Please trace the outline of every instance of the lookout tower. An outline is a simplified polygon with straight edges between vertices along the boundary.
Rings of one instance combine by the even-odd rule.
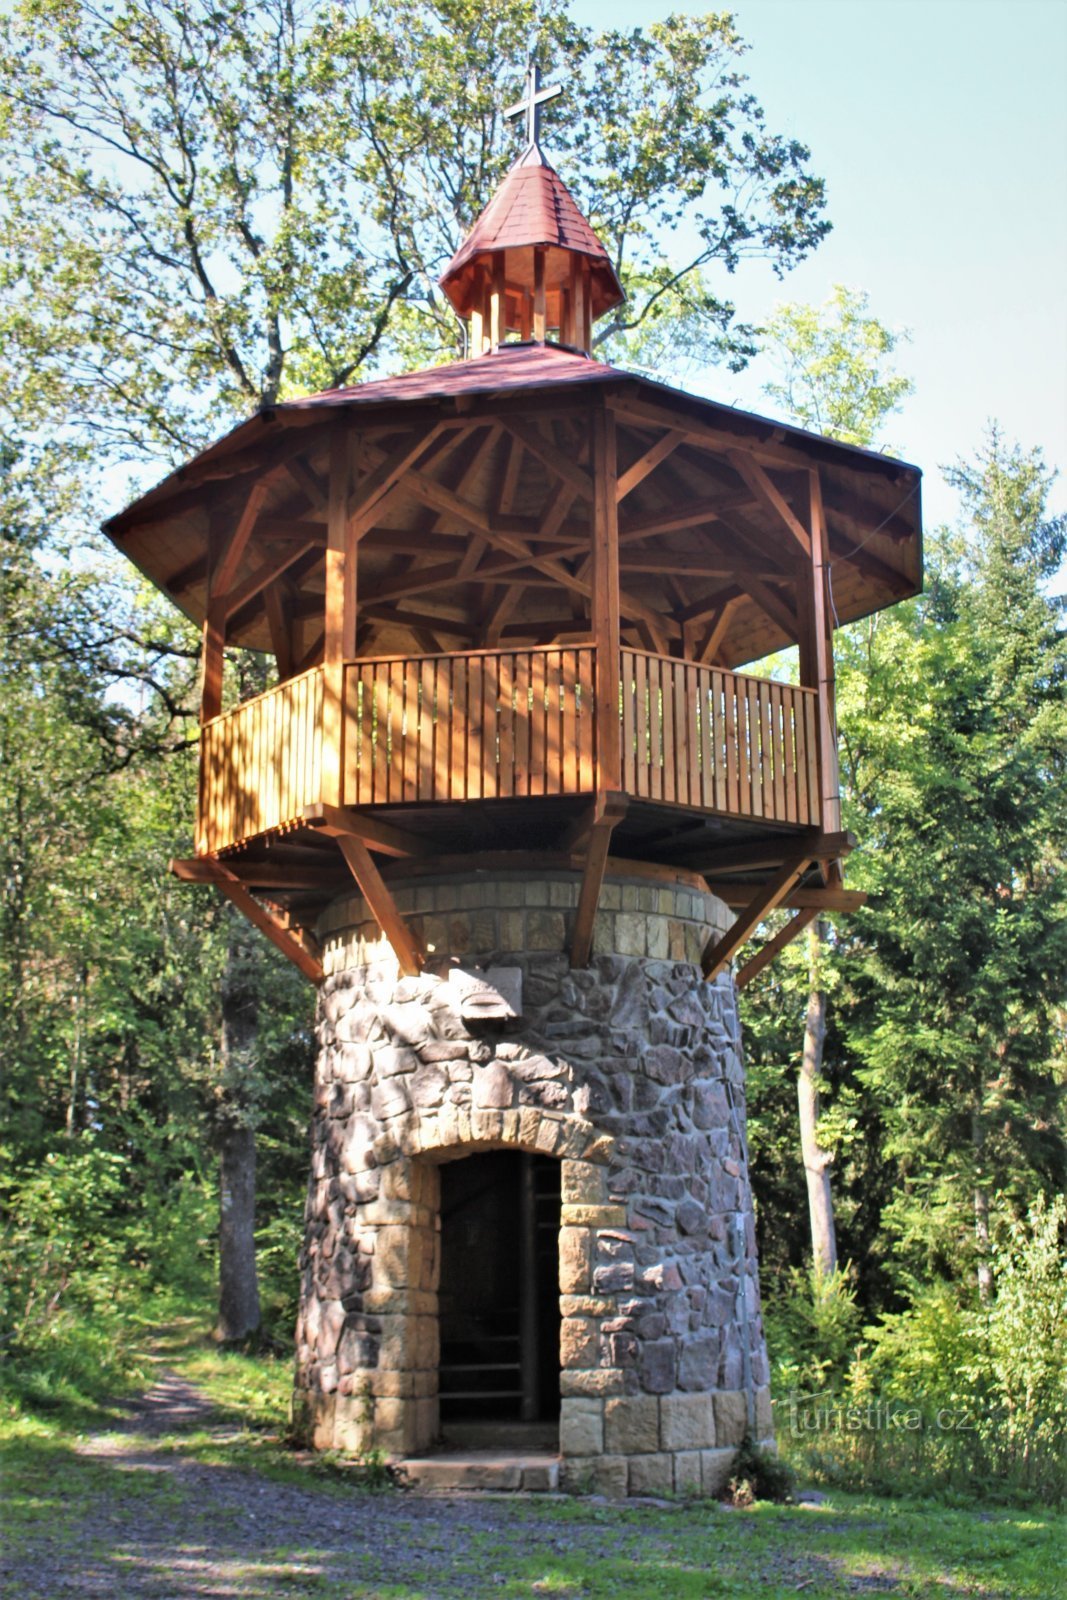
[[[614,1492],[718,1487],[743,1431],[770,1432],[744,1128],[744,1085],[734,992],[824,908],[847,910],[862,899],[844,887],[834,710],[833,629],[921,590],[918,469],[666,387],[593,358],[595,321],[623,297],[611,259],[540,148],[536,110],[548,94],[529,76],[525,148],[441,280],[470,333],[468,360],[288,401],[243,423],[107,524],[114,542],[204,631],[200,782],[194,858],[173,863],[180,878],[214,883],[319,987],[318,1062],[298,1355],[298,1406],[320,1446],[377,1445],[407,1458],[496,1427],[542,1429],[550,1460],[528,1482],[567,1472]],[[264,651],[276,670],[276,686],[240,705],[227,697],[225,647]],[[798,682],[740,672],[738,667],[796,644]],[[792,917],[735,976],[731,961],[775,906]]]

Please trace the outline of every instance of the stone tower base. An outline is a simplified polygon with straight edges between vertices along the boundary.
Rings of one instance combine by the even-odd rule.
[[[717,1492],[729,1477],[734,1451],[747,1429],[766,1442],[772,1433],[745,1139],[744,1079],[733,979],[703,982],[697,962],[707,938],[730,923],[727,909],[692,880],[613,876],[604,882],[590,968],[572,972],[566,951],[580,883],[575,873],[527,870],[411,880],[395,889],[399,907],[418,927],[432,954],[422,976],[403,979],[359,896],[335,902],[320,925],[327,974],[318,1005],[319,1046],[297,1353],[296,1410],[315,1446],[356,1452],[375,1446],[396,1457],[427,1452],[439,1441],[440,1165],[486,1149],[533,1152],[559,1160],[562,1200],[559,1240],[559,1440],[565,1485],[608,1493]],[[508,1020],[472,1015],[471,982],[452,972],[504,967],[496,984],[518,1014]]]

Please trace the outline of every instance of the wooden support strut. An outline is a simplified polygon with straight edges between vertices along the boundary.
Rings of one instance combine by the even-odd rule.
[[[571,946],[570,963],[572,968],[587,967],[591,955],[594,926],[613,830],[626,813],[629,799],[622,793],[600,793],[591,811],[578,823],[586,829],[588,841]]]
[[[788,859],[774,877],[760,887],[758,892],[740,913],[731,929],[717,940],[710,940],[704,951],[701,964],[705,978],[710,982],[727,966],[765,916],[785,899],[809,866],[812,858],[807,853]]]
[[[227,867],[213,858],[198,858],[191,860],[175,859],[170,862],[170,871],[181,880],[195,882],[209,881],[313,983],[322,983],[324,972],[317,947],[307,934],[299,937],[268,911]]]
[[[422,969],[424,953],[401,915],[391,892],[385,883],[365,844],[355,835],[337,835],[340,849],[350,870],[380,929],[394,951],[401,971],[406,976],[416,976]]]
[[[819,907],[807,907],[797,911],[777,934],[773,937],[740,969],[735,978],[735,985],[738,990],[743,989],[769,965],[786,946],[790,943],[820,915]]]

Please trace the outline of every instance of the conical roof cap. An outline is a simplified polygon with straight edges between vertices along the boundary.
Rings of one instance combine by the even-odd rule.
[[[460,317],[472,314],[477,268],[491,254],[540,246],[580,255],[589,260],[592,316],[597,318],[626,298],[607,252],[557,172],[548,164],[537,144],[531,144],[512,167],[439,281]]]

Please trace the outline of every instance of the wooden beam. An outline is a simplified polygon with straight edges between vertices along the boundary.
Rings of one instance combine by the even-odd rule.
[[[276,552],[274,556],[263,562],[242,582],[228,592],[212,600],[213,604],[220,606],[227,618],[231,618],[313,548],[317,547],[318,541],[305,540],[294,545],[286,551]]]
[[[803,850],[809,859],[832,859],[848,855],[855,846],[855,836],[849,832],[825,834],[814,828],[787,836],[724,847],[711,852],[701,860],[697,869],[705,876],[742,871],[776,864]]]
[[[325,641],[325,632],[320,631],[304,654],[293,666],[292,676],[298,676],[313,667],[321,664]]]
[[[730,463],[765,507],[773,513],[787,530],[805,557],[811,556],[811,541],[810,536],[764,468],[745,450],[732,450],[727,453]]]
[[[546,255],[545,246],[534,246],[533,324],[532,329],[534,342],[543,343],[547,340],[547,314],[545,270]]]
[[[211,858],[200,858],[192,862],[177,859],[170,862],[170,869],[174,875],[186,881],[209,881],[303,973],[314,983],[321,983],[324,973],[317,947],[307,934],[300,937],[284,925],[252,896],[237,877],[221,863]],[[203,869],[209,860],[214,871],[210,878],[204,878]]]
[[[290,634],[284,611],[281,589],[277,584],[270,584],[264,592],[264,605],[270,634],[272,650],[275,656],[279,680],[284,681],[292,675],[292,647]]]
[[[735,985],[738,990],[742,990],[772,963],[779,953],[819,916],[819,908],[814,907],[798,910],[777,934],[767,941],[757,953],[736,974]]]
[[[621,606],[618,539],[616,427],[614,415],[601,405],[596,405],[592,413],[593,465],[595,488],[592,541],[592,630],[596,648],[595,720],[597,733],[596,769],[598,790],[622,791],[622,758],[619,707],[619,682],[621,657],[620,614]]]
[[[711,981],[725,968],[752,933],[761,920],[788,895],[810,864],[811,857],[807,855],[794,855],[789,858],[768,882],[764,884],[740,913],[731,929],[718,939],[709,940],[702,957],[701,966],[706,980]]]
[[[402,974],[413,977],[421,971],[424,954],[397,908],[392,893],[381,877],[380,873],[363,841],[352,834],[338,834],[337,840],[348,867],[384,936],[392,947]]]
[[[864,891],[847,890],[839,886],[819,887],[802,886],[793,890],[782,905],[790,909],[804,909],[812,907],[821,912],[826,911],[855,912],[867,904],[868,896]],[[710,891],[732,909],[746,905],[760,888],[759,882],[733,880],[723,884],[714,879],[709,885]]]
[[[321,802],[306,806],[302,813],[302,821],[329,837],[353,836],[359,839],[371,849],[396,857],[417,857],[427,854],[427,843],[418,837],[379,819],[373,819],[354,809]]]
[[[211,578],[213,591],[224,595],[232,586],[238,568],[252,533],[268,488],[267,478],[258,481],[250,491],[240,515],[221,548],[213,558]]]
[[[456,429],[456,422],[441,421],[426,432],[417,431],[390,455],[380,462],[363,480],[349,502],[348,513],[354,535],[359,537],[371,527],[384,499],[394,491],[409,468],[433,445],[443,446],[445,439]]]
[[[621,503],[656,467],[686,441],[682,433],[673,430],[666,433],[619,477],[616,488],[617,501]]]
[[[571,946],[570,964],[573,969],[587,966],[590,960],[595,921],[613,830],[626,813],[628,800],[622,793],[601,793],[597,796],[590,828]]]
[[[286,472],[296,486],[315,510],[324,513],[328,510],[328,492],[322,486],[309,466],[297,456],[286,462]]]
[[[526,418],[508,415],[501,418],[504,426],[553,476],[564,479],[583,499],[591,500],[593,496],[593,484],[588,472],[569,456],[546,438],[535,425]]]

